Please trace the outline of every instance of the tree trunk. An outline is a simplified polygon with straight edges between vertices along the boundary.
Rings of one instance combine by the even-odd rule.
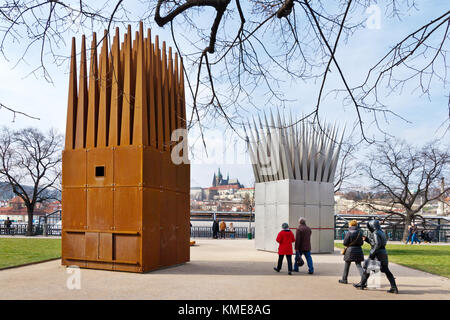
[[[33,210],[29,208],[27,208],[28,218],[27,229],[26,236],[33,236]]]
[[[405,222],[403,234],[402,241],[405,242],[406,242],[408,236],[409,230],[408,232],[408,227],[410,226],[412,219],[414,213],[408,210],[406,211]]]

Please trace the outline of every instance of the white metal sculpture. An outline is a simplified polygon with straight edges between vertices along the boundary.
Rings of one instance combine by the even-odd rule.
[[[253,118],[253,125],[248,122],[247,129],[244,125],[248,148],[253,168],[256,183],[288,179],[323,182],[333,182],[338,160],[343,133],[338,143],[338,130],[336,125],[325,124],[320,127],[303,121],[294,120],[290,116],[290,123],[287,123],[286,119],[281,117],[279,111],[276,122],[271,111],[270,116],[270,124],[264,112],[265,125],[258,115],[259,126]]]

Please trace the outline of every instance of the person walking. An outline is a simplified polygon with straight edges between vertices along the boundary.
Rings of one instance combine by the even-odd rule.
[[[226,225],[225,221],[222,220],[220,224],[220,237],[224,239],[225,239],[225,235]]]
[[[419,238],[418,237],[418,230],[417,226],[413,223],[411,225],[411,245],[418,242],[420,244],[421,242]]]
[[[364,256],[362,246],[364,242],[362,231],[358,228],[358,224],[356,220],[349,221],[349,227],[348,231],[345,236],[343,243],[345,247],[344,259],[345,263],[344,270],[342,277],[339,281],[339,283],[347,284],[349,282],[347,280],[351,262],[354,262],[361,276],[363,275],[364,271],[360,263],[364,261]]]
[[[302,260],[302,255],[305,255],[308,267],[308,274],[313,274],[314,270],[313,263],[310,251],[311,251],[311,236],[312,232],[310,228],[306,225],[306,221],[303,217],[299,219],[299,225],[296,230],[296,234],[295,247],[296,252],[294,270],[296,272],[298,272],[298,261]]]
[[[213,239],[217,239],[218,237],[219,228],[219,224],[217,220],[217,219],[218,218],[214,219],[212,229],[213,235]]]
[[[233,223],[231,222],[229,226],[230,236],[230,237],[234,239],[235,237],[235,229]]]
[[[8,236],[11,232],[11,228],[12,222],[9,218],[8,216],[7,218],[4,222],[4,224],[6,228],[6,234],[8,234]]]
[[[287,223],[282,223],[282,229],[277,236],[276,240],[279,244],[278,252],[278,256],[279,254],[277,267],[273,267],[276,272],[280,272],[282,265],[283,258],[286,256],[288,267],[288,274],[291,275],[292,269],[292,256],[293,252],[292,245],[295,241],[295,238]]]
[[[408,243],[410,240],[412,245],[412,226],[415,224],[411,223],[408,227],[408,236],[405,244],[409,244]]]
[[[364,237],[363,239],[371,245],[371,249],[369,253],[369,258],[364,263],[364,272],[359,283],[354,285],[356,288],[363,289],[367,287],[367,281],[370,275],[370,271],[368,271],[368,267],[371,260],[377,259],[381,263],[380,271],[384,273],[387,277],[390,283],[391,287],[387,292],[392,293],[398,294],[398,289],[396,284],[395,279],[388,267],[388,255],[385,247],[387,243],[387,238],[385,234],[382,230],[378,220],[373,219],[368,222],[367,226],[370,232],[369,238]]]

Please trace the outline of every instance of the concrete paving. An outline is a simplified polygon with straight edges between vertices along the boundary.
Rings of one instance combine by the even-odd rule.
[[[361,291],[356,289],[350,284],[344,285],[338,283],[343,267],[343,261],[338,249],[332,254],[319,254],[313,255],[315,275],[308,275],[305,267],[301,268],[299,273],[287,274],[286,260],[280,273],[273,271],[277,258],[275,253],[254,250],[254,240],[196,240],[198,245],[191,247],[191,261],[188,263],[144,274],[81,269],[80,289],[68,289],[67,283],[74,274],[69,274],[67,268],[60,265],[60,260],[0,271],[0,299],[214,299],[219,300],[242,299],[429,299],[450,299],[450,279],[433,275],[394,264],[390,264],[391,270],[397,279],[400,295],[386,294],[389,284],[384,274],[381,279],[381,288]],[[350,270],[349,283],[355,283],[360,280],[356,269],[353,265]]]

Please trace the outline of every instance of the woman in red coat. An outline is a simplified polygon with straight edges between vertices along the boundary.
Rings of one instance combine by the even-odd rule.
[[[277,272],[281,271],[283,257],[286,255],[288,266],[288,274],[291,275],[292,269],[292,256],[293,252],[292,245],[295,241],[294,234],[291,232],[287,223],[282,223],[282,231],[280,231],[276,239],[279,244],[278,254],[279,254],[278,262],[278,266],[273,268]]]

